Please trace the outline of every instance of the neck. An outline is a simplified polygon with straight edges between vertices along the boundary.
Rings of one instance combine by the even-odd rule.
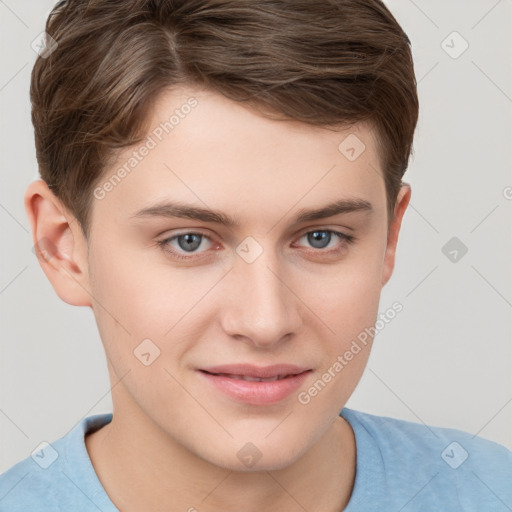
[[[337,417],[324,434],[305,454],[286,468],[272,471],[253,471],[237,472],[216,466],[195,455],[165,434],[162,430],[147,419],[140,421],[123,421],[123,417],[114,412],[112,422],[86,437],[86,444],[92,463],[105,490],[116,507],[124,512],[139,510],[155,510],[211,512],[221,510],[244,510],[248,512],[258,512],[262,510],[277,512],[309,511],[340,512],[349,501],[355,477],[356,455],[355,439],[350,425],[341,417]]]

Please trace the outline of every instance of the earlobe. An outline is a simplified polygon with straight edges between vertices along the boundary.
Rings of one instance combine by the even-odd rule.
[[[33,250],[43,270],[57,294],[63,301],[71,305],[84,306],[91,306],[92,302],[88,291],[87,245],[77,221],[65,208],[43,180],[38,180],[29,184],[25,193],[24,203],[32,234]]]
[[[397,242],[400,229],[404,214],[410,201],[411,195],[411,188],[409,184],[403,183],[397,198],[394,210],[394,217],[389,228],[387,244],[384,260],[382,276],[382,287],[390,280],[394,267]]]

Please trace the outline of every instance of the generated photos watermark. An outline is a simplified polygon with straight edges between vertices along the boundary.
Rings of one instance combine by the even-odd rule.
[[[168,134],[177,127],[184,118],[198,105],[198,100],[191,96],[187,101],[174,111],[167,121],[161,123],[146,137],[145,141],[138,149],[133,151],[132,154],[123,165],[118,168],[109,178],[103,181],[102,185],[98,186],[94,189],[93,194],[96,199],[101,200],[121,182],[158,144]]]
[[[368,343],[369,339],[373,339],[377,333],[382,331],[403,309],[403,305],[399,302],[395,301],[390,308],[380,315],[374,326],[366,328],[357,335],[357,339],[352,340],[350,347],[342,354],[338,355],[336,359],[322,375],[306,390],[299,393],[297,397],[300,404],[305,405],[309,404],[313,398],[319,394],[354,358]]]

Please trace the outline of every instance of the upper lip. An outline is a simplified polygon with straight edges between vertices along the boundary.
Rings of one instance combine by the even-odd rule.
[[[226,374],[259,378],[270,378],[278,376],[296,375],[312,369],[289,364],[276,364],[262,367],[249,364],[232,364],[230,365],[225,365],[200,368],[200,370],[213,374]]]

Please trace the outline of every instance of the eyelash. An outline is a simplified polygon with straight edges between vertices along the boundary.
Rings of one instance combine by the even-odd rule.
[[[199,258],[193,255],[189,256],[185,256],[181,253],[169,248],[168,243],[182,236],[189,234],[199,235],[212,242],[211,237],[199,231],[188,231],[186,232],[179,233],[160,241],[157,241],[157,245],[165,252],[169,254],[174,258],[180,260],[190,260]],[[354,243],[356,239],[354,236],[345,234],[331,229],[314,229],[303,233],[299,238],[299,240],[309,234],[317,232],[324,232],[333,234],[339,237],[342,243],[348,245]],[[313,248],[313,252],[331,254],[340,252],[342,248],[327,250]]]

